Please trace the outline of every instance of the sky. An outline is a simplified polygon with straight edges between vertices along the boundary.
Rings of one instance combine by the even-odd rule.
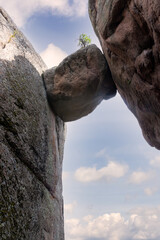
[[[65,216],[65,230],[66,240],[160,240],[160,234],[160,155],[158,150],[149,146],[144,139],[140,128],[136,119],[124,103],[118,93],[114,98],[102,102],[93,113],[83,118],[73,122],[67,123],[67,130],[64,155],[63,172],[63,189]],[[66,56],[78,50],[78,38],[81,33],[85,33],[91,37],[93,43],[100,47],[100,45],[92,28],[87,11],[87,0],[29,0],[25,1],[19,0],[0,0],[0,4],[10,15],[18,26],[30,41],[34,47],[49,67],[57,66]]]

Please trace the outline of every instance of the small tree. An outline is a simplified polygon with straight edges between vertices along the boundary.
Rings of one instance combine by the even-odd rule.
[[[79,40],[78,45],[79,46],[82,48],[83,48],[87,46],[91,43],[91,41],[90,37],[85,34],[81,34],[79,37],[78,42]]]

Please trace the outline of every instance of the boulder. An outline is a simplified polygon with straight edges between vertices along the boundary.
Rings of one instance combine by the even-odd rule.
[[[46,70],[46,66],[28,41],[18,29],[4,10],[0,8],[0,239],[17,240],[64,240],[62,186],[61,179],[64,137],[63,136],[64,122],[52,113],[48,104],[44,85],[42,77],[42,72]]]
[[[58,67],[50,69],[44,72],[43,76],[46,85],[48,100],[54,112],[64,121],[71,121],[76,120],[91,113],[103,99],[108,99],[116,95],[116,87],[114,83],[107,63],[104,56],[98,48],[94,45],[89,45],[88,47],[82,48],[76,52],[66,58],[62,61]]]
[[[144,137],[150,145],[160,149],[160,16],[160,0],[103,0],[99,1],[95,0],[89,0],[89,14],[95,31],[101,43],[103,51],[109,65],[112,75],[114,81],[121,96],[128,107],[136,117],[142,129]]]

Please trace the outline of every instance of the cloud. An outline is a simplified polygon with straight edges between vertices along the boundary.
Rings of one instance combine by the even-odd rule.
[[[62,174],[62,179],[63,181],[67,180],[70,176],[70,173],[66,171],[63,171]]]
[[[150,188],[148,187],[144,189],[144,193],[148,196],[152,196],[155,192],[157,192],[158,189],[154,187],[155,188]]]
[[[157,167],[160,168],[160,156],[156,156],[155,158],[150,161],[150,165],[157,168]]]
[[[136,171],[132,173],[130,177],[129,181],[134,184],[140,184],[151,179],[153,177],[153,173],[151,172]]]
[[[66,53],[58,47],[51,43],[52,44],[49,44],[47,48],[40,54],[43,60],[46,64],[48,68],[49,68],[59,65],[59,64],[67,55],[67,53]]]
[[[74,240],[80,239],[84,240],[93,239],[101,240],[105,239],[110,240],[119,240],[120,236],[124,236],[123,231],[124,220],[119,213],[112,213],[109,215],[110,214],[105,214],[96,218],[94,218],[91,216],[87,216],[80,220],[78,219],[72,219],[66,220],[65,224],[66,228],[66,239],[69,240],[76,239]]]
[[[10,15],[18,26],[21,27],[25,24],[28,18],[32,16],[35,12],[40,11],[49,10],[54,15],[72,16],[77,17],[81,17],[85,15],[87,11],[87,0],[80,0],[82,1],[77,0],[73,0],[71,4],[69,0],[59,0],[55,1],[47,0],[29,0],[25,1],[19,0],[0,0],[0,4]]]
[[[84,182],[89,182],[96,181],[102,179],[110,180],[110,179],[123,177],[126,173],[128,170],[128,166],[124,164],[121,164],[116,162],[110,161],[107,166],[106,166],[102,168],[97,170],[96,167],[82,167],[76,170],[75,174],[75,178],[79,181]]]
[[[159,229],[160,223],[160,207],[155,208],[150,208],[144,209],[146,208],[136,209],[131,212],[126,220],[120,213],[105,214],[96,218],[92,216],[87,216],[82,219],[77,219],[75,218],[66,220],[65,223],[66,236],[66,240],[95,240],[93,239],[100,240],[143,240],[156,240],[160,239],[160,233]]]
[[[73,211],[77,204],[78,203],[74,202],[69,204],[64,204],[64,209],[65,215],[67,215],[73,213]]]
[[[106,148],[101,149],[99,152],[98,151],[95,155],[95,157],[100,158],[101,157],[105,157],[106,155]]]

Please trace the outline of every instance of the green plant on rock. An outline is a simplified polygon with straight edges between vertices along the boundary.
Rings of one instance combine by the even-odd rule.
[[[79,46],[82,48],[83,48],[87,46],[91,43],[91,41],[90,37],[85,34],[81,34],[79,37],[78,42],[79,40],[78,45]]]

